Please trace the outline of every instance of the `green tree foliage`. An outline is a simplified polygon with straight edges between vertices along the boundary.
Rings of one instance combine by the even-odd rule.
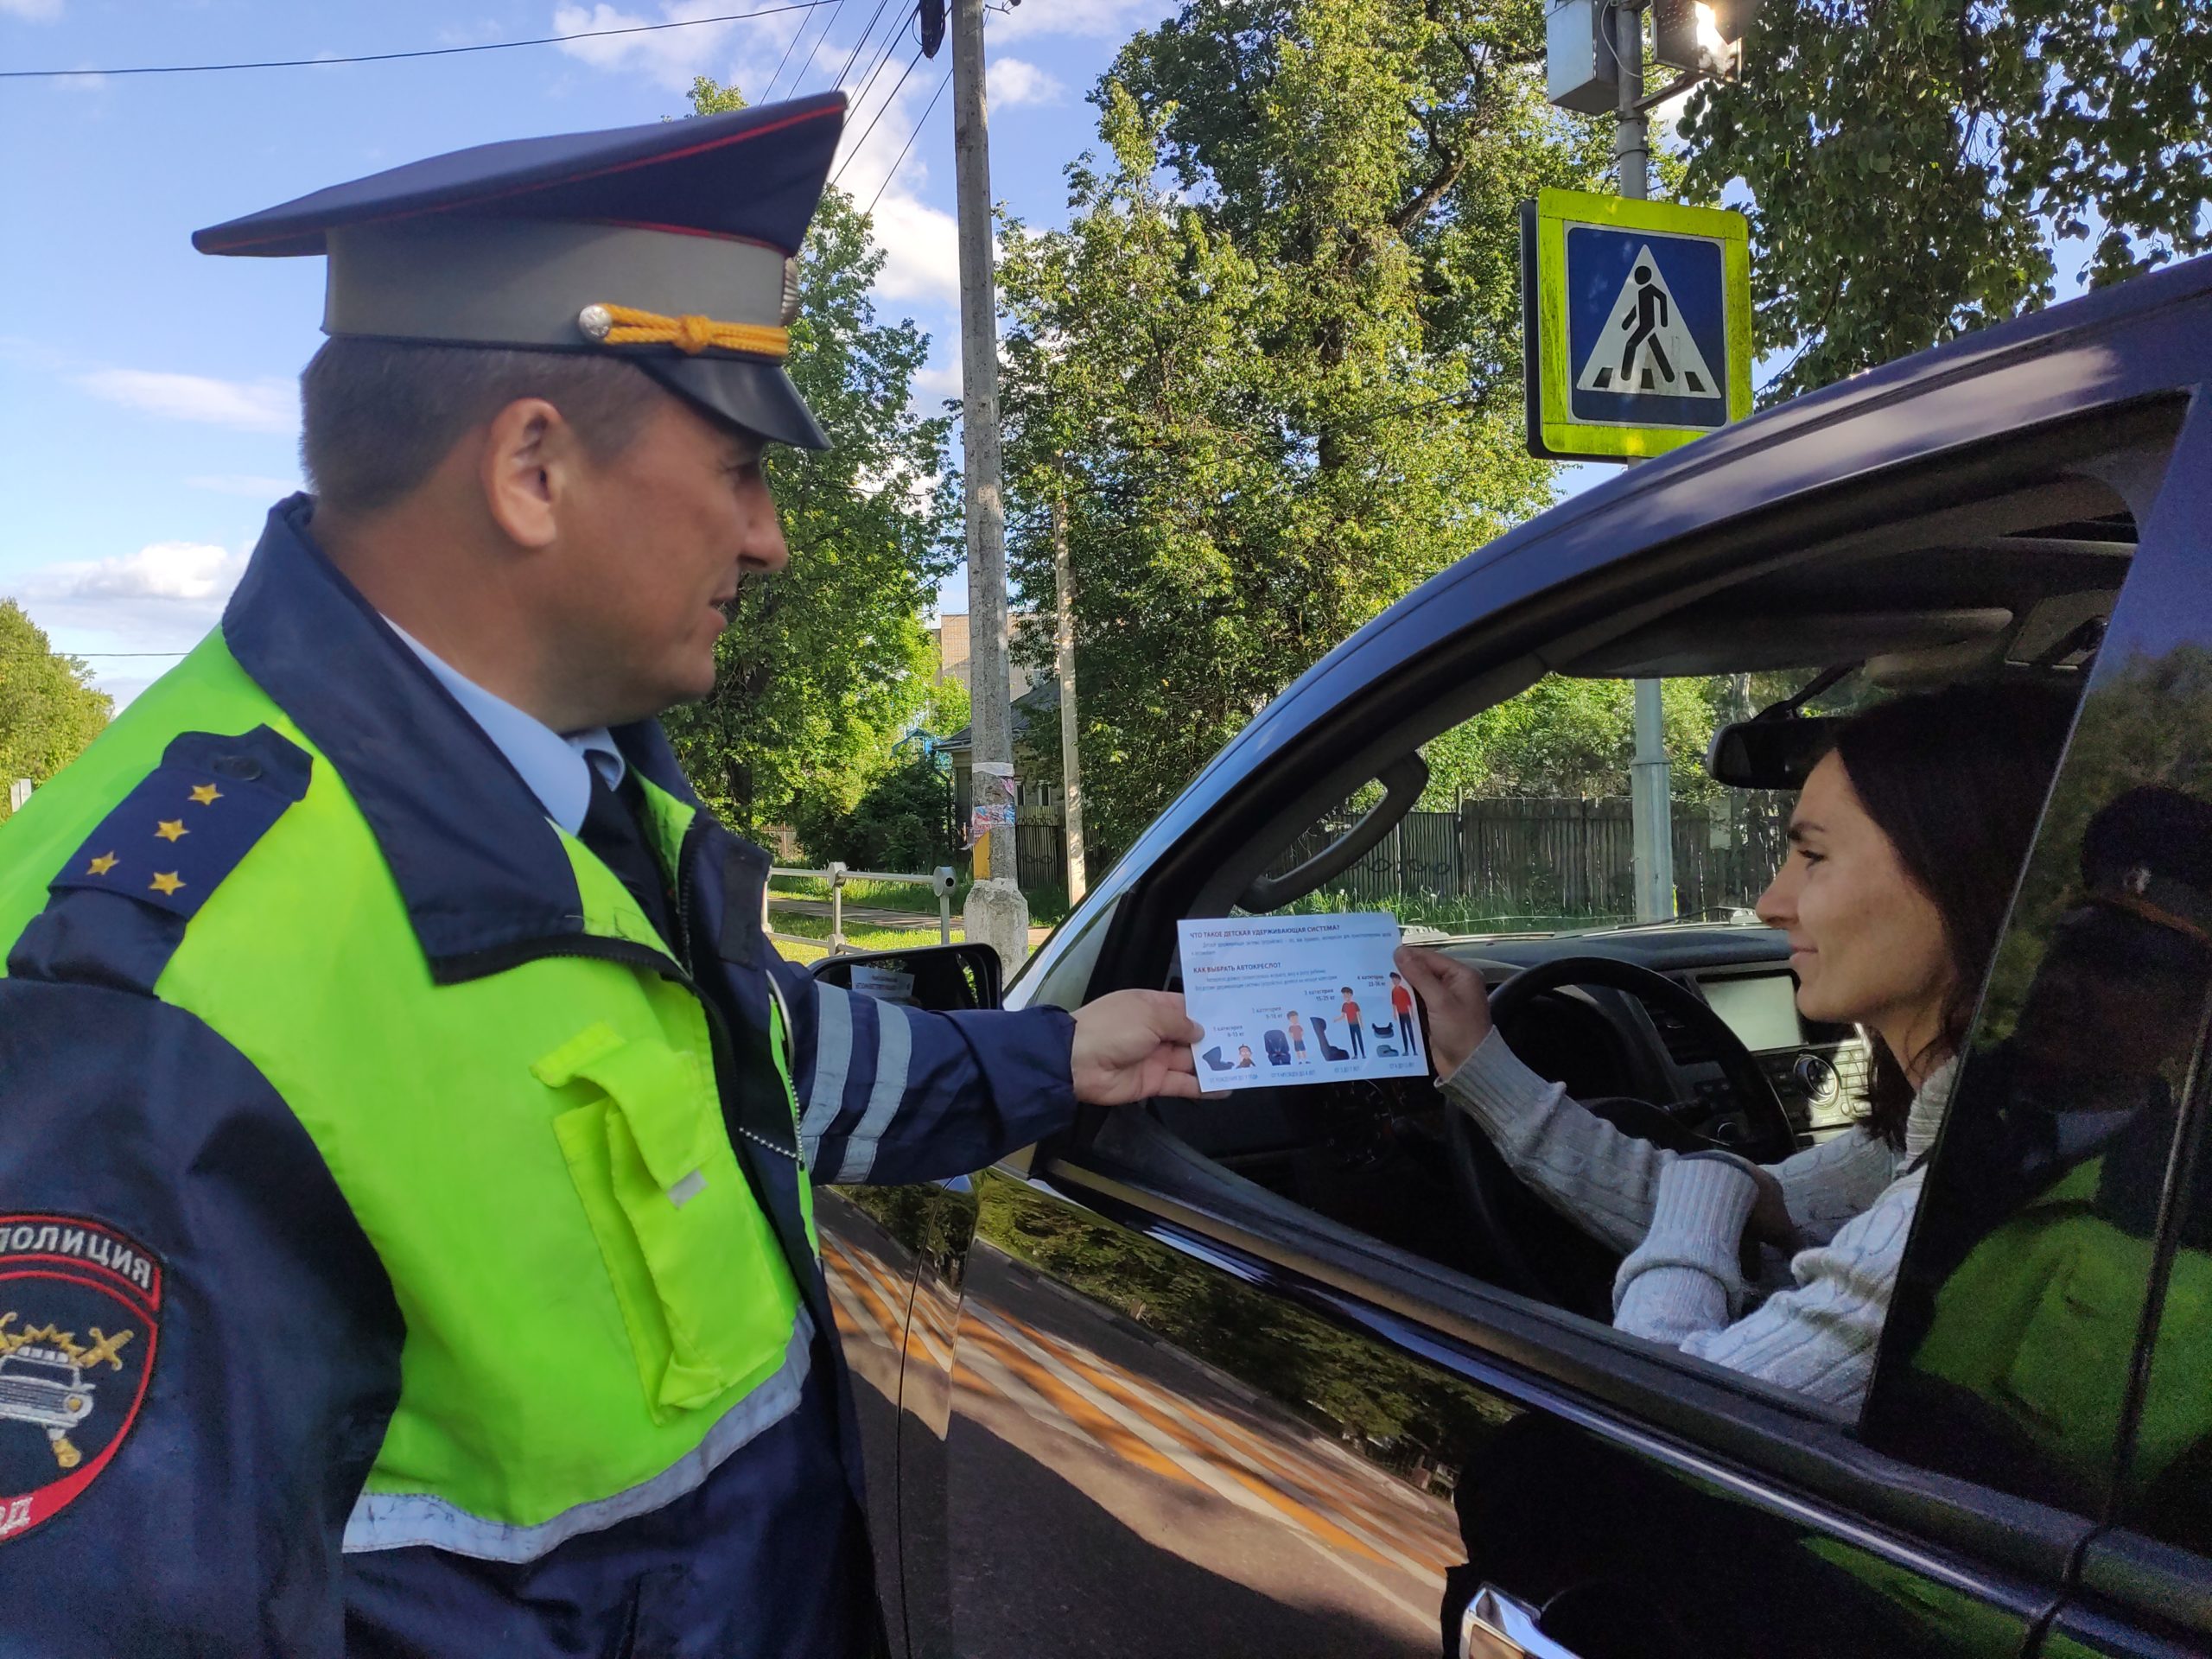
[[[884,257],[852,199],[834,188],[827,193],[807,238],[789,372],[834,446],[822,453],[774,447],[765,462],[792,556],[785,574],[745,585],[718,651],[718,683],[710,696],[668,717],[671,736],[703,796],[734,823],[749,829],[787,819],[804,807],[816,814],[849,811],[893,761],[893,746],[922,707],[934,664],[922,613],[953,561],[947,534],[955,503],[944,485],[949,422],[918,418],[908,409],[912,378],[925,359],[929,340],[911,321],[879,322],[869,290]],[[743,107],[741,95],[702,77],[691,93],[695,114]]]
[[[1432,778],[1421,804],[1434,810],[1452,807],[1459,798],[1619,796],[1625,793],[1634,750],[1632,682],[1547,677],[1523,692],[1474,716],[1423,746]],[[1672,788],[1677,799],[1707,798],[1716,789],[1700,766],[1716,725],[1727,717],[1728,679],[1669,680],[1662,686],[1663,727],[1668,753],[1674,760]]]
[[[969,726],[972,720],[971,696],[967,684],[947,677],[931,684],[919,715],[919,730],[940,739],[950,738]]]
[[[793,826],[810,865],[819,866],[838,860],[852,868],[897,873],[925,872],[955,861],[950,778],[942,762],[918,756],[895,765],[873,780],[848,810],[833,808],[817,798],[802,798],[793,814]]]
[[[1103,149],[1070,168],[1072,222],[1064,232],[1006,228],[1003,280],[1011,564],[1023,591],[1040,601],[1053,591],[1051,508],[1062,502],[1076,586],[1077,666],[1093,833],[1123,846],[1208,757],[1297,673],[1403,593],[1551,499],[1550,472],[1522,448],[1514,217],[1518,201],[1541,186],[1595,183],[1608,151],[1591,124],[1559,117],[1542,100],[1542,20],[1534,0],[1478,6],[1440,0],[1192,0],[1173,20],[1131,41],[1095,92]],[[1056,733],[1031,734],[1039,754],[1057,753]],[[1023,646],[1043,668],[1043,630]]]
[[[2095,6],[2038,0],[1765,0],[1746,40],[1746,71],[1738,85],[1708,86],[1693,99],[1681,129],[1690,148],[1689,190],[1711,196],[1738,177],[1751,189],[1759,350],[1795,354],[1769,395],[1787,397],[2051,300],[2057,240],[2089,238],[2089,276],[2101,284],[2211,245],[2212,10],[2201,0],[2130,0]]]
[[[112,709],[111,697],[90,685],[88,670],[81,660],[53,652],[47,636],[14,601],[0,600],[0,820],[8,817],[7,786],[21,778],[41,784],[77,757],[107,723]]]

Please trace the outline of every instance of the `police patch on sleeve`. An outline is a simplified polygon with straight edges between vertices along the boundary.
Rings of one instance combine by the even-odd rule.
[[[153,1370],[162,1287],[162,1263],[149,1250],[111,1227],[76,1216],[0,1214],[0,1543],[20,1535],[54,1516],[86,1490],[112,1463],[138,1416]]]

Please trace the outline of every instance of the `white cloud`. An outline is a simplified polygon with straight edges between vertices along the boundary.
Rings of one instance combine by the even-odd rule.
[[[189,488],[267,501],[270,503],[300,491],[303,486],[298,480],[268,475],[225,474],[189,476],[182,480]]]
[[[214,624],[246,566],[248,555],[214,544],[164,541],[149,545],[133,554],[104,560],[59,563],[32,570],[15,584],[15,591],[35,621],[53,632],[95,632],[124,650],[186,650]]]
[[[283,378],[242,382],[185,374],[119,369],[99,371],[80,377],[81,383],[99,397],[159,416],[262,432],[291,434],[298,425],[296,391],[294,383]]]
[[[1005,15],[994,14],[989,20],[989,38],[1004,41],[1053,35],[1098,38],[1121,38],[1173,14],[1177,8],[1170,0],[1032,0]]]
[[[876,283],[876,292],[887,300],[957,302],[959,292],[957,222],[950,214],[924,203],[898,188],[887,190],[874,209],[874,236],[887,257]]]
[[[874,238],[887,257],[874,289],[879,296],[889,301],[957,302],[959,292],[957,222],[952,215],[923,202],[916,193],[930,174],[925,157],[933,142],[950,152],[949,114],[932,116],[931,131],[908,139],[930,106],[929,89],[916,77],[888,106],[874,98],[849,120],[832,178],[864,209],[874,200]]]
[[[963,371],[957,362],[945,365],[925,366],[915,374],[911,384],[911,402],[925,415],[934,416],[941,412],[944,401],[947,399],[957,400],[963,397]]]
[[[0,15],[10,16],[29,22],[48,22],[58,20],[62,13],[62,0],[0,0]]]
[[[999,57],[988,60],[987,89],[989,105],[995,109],[1027,105],[1048,105],[1058,101],[1065,94],[1065,86],[1051,73],[1020,58]]]
[[[673,91],[688,92],[695,77],[706,73],[753,94],[764,86],[785,47],[815,15],[810,11],[794,11],[745,21],[700,22],[692,27],[563,41],[557,50],[597,69],[639,73]],[[554,33],[568,35],[728,16],[732,9],[725,0],[664,0],[656,16],[631,13],[601,0],[593,5],[562,4],[554,10]],[[735,61],[726,62],[717,53],[734,35],[739,50]]]

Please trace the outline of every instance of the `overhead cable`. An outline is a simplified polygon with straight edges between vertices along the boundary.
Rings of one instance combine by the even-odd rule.
[[[840,70],[836,84],[840,89],[844,86],[846,77],[872,35],[889,0],[878,0],[877,7],[857,39],[845,63]]]
[[[792,0],[789,3],[755,10],[656,23],[632,25],[527,39],[354,55],[200,64],[142,66],[111,68],[82,67],[66,69],[0,70],[0,79],[52,79],[194,73],[385,62],[472,54],[697,27],[715,23],[741,22],[837,3],[837,0]]]
[[[830,181],[834,185],[858,155],[884,115],[895,101],[897,95],[921,59],[922,54],[918,43],[915,52],[898,80],[880,104],[874,116],[850,149]]]
[[[823,26],[805,62],[785,92],[786,97],[794,96],[804,83],[829,34],[835,26],[845,0],[836,0],[836,4],[824,22]]]
[[[903,163],[915,140],[942,95],[952,74],[949,66],[928,105],[909,134],[906,143],[865,211],[867,214],[872,214],[892,179]]]
[[[880,73],[904,33],[904,29],[895,25],[886,35],[881,48],[867,73],[860,79],[849,99],[848,123],[851,123],[864,106]]]

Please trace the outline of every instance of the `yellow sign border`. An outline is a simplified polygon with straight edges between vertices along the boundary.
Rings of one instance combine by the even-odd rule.
[[[1536,407],[1531,410],[1541,452],[1562,458],[1611,459],[1644,458],[1668,453],[1717,429],[1581,424],[1572,418],[1565,258],[1566,227],[1573,223],[1699,237],[1722,242],[1728,421],[1742,420],[1751,412],[1751,320],[1747,219],[1732,211],[1546,188],[1538,194],[1535,207],[1535,365]]]

